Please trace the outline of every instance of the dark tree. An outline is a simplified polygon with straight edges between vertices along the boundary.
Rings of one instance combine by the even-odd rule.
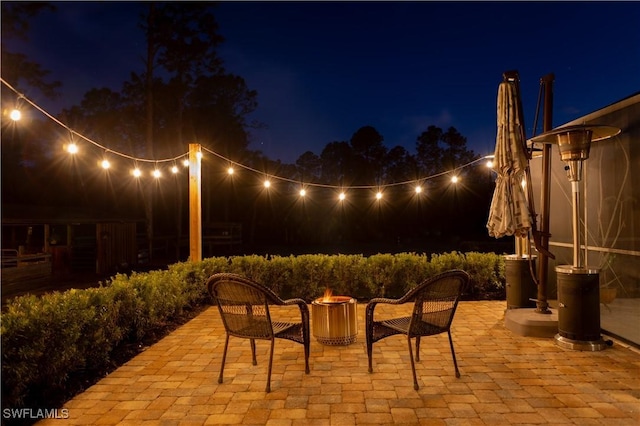
[[[320,156],[322,164],[322,181],[334,185],[348,185],[352,183],[344,180],[350,178],[350,174],[352,167],[354,154],[350,145],[344,141],[334,141],[326,145]]]
[[[354,157],[354,161],[353,168],[355,183],[364,185],[371,184],[381,184],[382,174],[387,149],[383,143],[384,138],[373,126],[364,126],[354,133],[350,141]]]
[[[300,156],[296,161],[297,171],[295,178],[299,179],[304,182],[305,181],[318,181],[320,177],[322,168],[322,164],[321,159],[317,155],[310,151],[307,151]]]
[[[144,4],[140,22],[147,44],[141,55],[144,59],[140,68],[132,70],[130,79],[124,83],[119,94],[106,89],[94,89],[88,92],[80,105],[64,110],[64,115],[74,127],[111,149],[147,159],[164,159],[177,157],[187,151],[188,143],[198,143],[229,158],[240,161],[245,157],[249,141],[247,117],[257,106],[257,93],[249,89],[241,77],[226,72],[217,51],[224,38],[219,34],[214,14],[215,5],[211,3],[178,3],[150,2]],[[182,178],[170,176],[166,178],[176,180],[175,184],[163,184],[163,190],[159,191],[158,183],[148,177],[140,180],[138,189],[133,188],[144,202],[148,241],[152,243],[155,233],[177,233],[179,238],[186,224],[184,211],[187,183],[183,173]],[[214,177],[203,173],[203,221],[225,221],[233,211],[233,206],[229,204],[227,193],[219,193],[227,187],[217,185]],[[202,167],[216,173],[215,163],[205,163]]]
[[[454,127],[450,127],[446,132],[442,134],[441,139],[444,145],[444,148],[442,152],[442,164],[447,169],[454,169],[463,165],[475,159],[475,153],[467,149],[466,145],[467,141],[466,137],[462,136]]]
[[[35,201],[40,204],[52,203],[59,199],[61,185],[57,181],[58,176],[51,166],[51,137],[56,135],[58,129],[46,122],[23,116],[19,123],[15,123],[5,115],[14,108],[24,106],[15,93],[2,83],[1,95],[2,107],[2,151],[1,160],[2,204],[29,204]],[[12,50],[12,41],[29,41],[30,19],[41,13],[54,10],[53,6],[43,3],[15,2],[1,2],[1,57],[0,61],[2,79],[19,92],[25,92],[27,88],[35,88],[47,97],[53,99],[59,94],[55,91],[61,86],[60,82],[48,80],[49,71],[23,54]],[[40,190],[47,187],[47,191]]]
[[[442,137],[442,129],[432,125],[418,136],[416,146],[416,158],[421,171],[426,177],[437,173],[442,170],[442,147],[439,145]]]
[[[397,146],[388,151],[384,163],[385,175],[385,183],[406,182],[417,178],[417,170],[415,157],[408,152],[403,146]]]
[[[55,7],[51,4],[39,2],[2,2],[1,11],[1,74],[3,79],[19,90],[23,83],[30,87],[39,89],[46,97],[53,99],[58,96],[57,90],[62,84],[57,81],[46,81],[50,71],[45,69],[39,64],[31,60],[19,52],[12,52],[6,43],[12,40],[28,41],[29,27],[29,20],[40,13],[47,11],[54,11]],[[3,90],[3,100],[6,94]]]

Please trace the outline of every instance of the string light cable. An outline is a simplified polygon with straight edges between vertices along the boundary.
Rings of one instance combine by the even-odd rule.
[[[494,155],[485,155],[453,169],[454,170],[440,172],[429,176],[416,179],[409,180],[379,185],[354,185],[346,187],[349,189],[368,189],[381,190],[385,188],[414,184],[414,185],[446,175],[455,174],[459,171],[483,161],[493,159]],[[231,160],[208,148],[203,145],[202,149],[210,154],[223,160],[229,162],[232,166],[244,169],[260,175],[264,175],[264,171],[259,170],[247,165]],[[346,186],[314,182],[310,182],[304,181],[305,187],[315,187],[341,190]],[[299,180],[276,175],[270,175],[271,179],[300,185]]]
[[[109,163],[106,157],[106,153],[128,159],[134,162],[133,176],[139,177],[140,173],[137,163],[155,163],[155,168],[153,172],[156,178],[160,177],[159,173],[158,164],[163,163],[172,163],[171,171],[175,174],[177,160],[183,159],[183,165],[188,167],[188,152],[170,158],[160,159],[152,159],[136,157],[125,153],[113,150],[77,132],[29,99],[0,77],[0,82],[17,95],[18,99],[27,103],[46,117],[69,132],[71,144],[74,144],[74,136],[83,140],[103,150],[105,154],[102,167],[106,169]],[[416,193],[422,192],[422,183],[446,175],[453,175],[455,180],[459,171],[483,161],[493,159],[495,155],[485,155],[466,163],[451,170],[440,172],[429,176],[416,179],[384,184],[347,186],[313,182],[302,182],[304,189],[313,187],[333,189],[345,192],[354,189],[363,189],[374,190],[381,194],[386,188],[414,184]],[[222,160],[228,164],[228,173],[233,174],[235,167],[246,170],[259,175],[265,175],[265,172],[235,161],[228,158],[202,145],[204,151]],[[294,184],[300,187],[301,182],[295,179],[269,174],[270,179]],[[299,193],[304,196],[308,191]],[[72,151],[77,152],[77,145]],[[493,167],[488,164],[489,168]]]
[[[147,159],[133,156],[128,154],[113,150],[77,132],[32,101],[23,94],[18,91],[1,77],[0,78],[0,82],[16,94],[18,98],[23,100],[46,117],[66,130],[70,133],[72,143],[75,136],[105,151],[136,162],[153,163],[175,162],[189,153],[184,153],[172,158],[162,159]]]

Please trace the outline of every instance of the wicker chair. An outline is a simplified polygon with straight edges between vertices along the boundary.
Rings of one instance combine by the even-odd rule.
[[[453,345],[450,329],[459,299],[469,280],[469,275],[463,270],[452,270],[432,277],[417,286],[398,299],[376,298],[370,300],[366,307],[366,338],[368,358],[368,371],[372,374],[372,352],[374,343],[384,338],[398,334],[403,334],[407,336],[410,357],[414,383],[414,389],[419,390],[416,375],[415,366],[411,343],[412,338],[416,338],[416,361],[419,361],[420,338],[447,332],[454,364],[456,377],[460,377]],[[414,302],[412,316],[374,320],[374,310],[378,304],[393,304],[397,305]]]
[[[306,302],[301,299],[295,299],[283,300],[267,287],[239,275],[227,273],[219,273],[211,276],[207,282],[208,290],[219,310],[226,332],[226,339],[218,383],[223,383],[223,374],[230,335],[250,340],[253,365],[257,364],[256,358],[255,339],[271,340],[270,354],[266,387],[266,392],[270,392],[270,384],[275,338],[287,339],[304,345],[305,371],[309,375],[309,356],[310,348],[309,325],[309,312]],[[269,309],[269,305],[298,305],[301,316],[301,322],[272,322]]]

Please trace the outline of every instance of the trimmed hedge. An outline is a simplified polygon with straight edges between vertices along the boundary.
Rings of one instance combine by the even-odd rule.
[[[204,283],[209,276],[218,272],[238,273],[269,286],[283,298],[301,297],[309,302],[323,294],[328,287],[335,294],[349,294],[363,301],[375,297],[398,297],[428,277],[447,270],[457,268],[468,271],[472,278],[465,298],[472,299],[481,295],[494,294],[498,298],[504,299],[505,277],[503,256],[492,253],[450,253],[430,255],[409,253],[375,255],[368,257],[359,255],[243,256],[209,258],[199,262],[184,262],[171,265],[168,269],[128,275],[119,274],[95,288],[50,293],[39,297],[30,295],[18,297],[10,301],[2,315],[1,332],[2,354],[2,408],[36,407],[53,408],[72,396],[77,389],[70,389],[70,378],[80,372],[94,372],[95,379],[114,365],[114,356],[123,345],[138,345],[186,315],[210,303]]]

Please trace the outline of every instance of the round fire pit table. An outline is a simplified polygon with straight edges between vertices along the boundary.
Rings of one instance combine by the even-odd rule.
[[[320,297],[312,302],[312,328],[313,334],[317,341],[326,345],[348,345],[355,342],[357,337],[357,300],[348,296],[332,296],[328,297]]]

